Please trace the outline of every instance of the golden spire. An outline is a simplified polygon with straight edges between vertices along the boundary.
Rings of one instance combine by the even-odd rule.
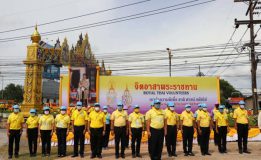
[[[35,30],[31,36],[31,39],[33,43],[39,43],[39,42],[41,39],[41,37],[37,29],[37,24],[35,27]]]

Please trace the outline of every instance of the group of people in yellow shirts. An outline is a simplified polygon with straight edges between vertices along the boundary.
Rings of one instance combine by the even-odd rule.
[[[194,114],[191,110],[191,105],[187,104],[184,111],[179,115],[175,110],[175,104],[169,101],[165,110],[161,109],[161,101],[155,100],[151,105],[151,109],[144,115],[140,113],[140,105],[133,106],[133,111],[130,115],[123,109],[123,105],[120,101],[117,105],[117,109],[110,114],[106,105],[101,109],[100,103],[95,103],[93,107],[87,111],[83,109],[82,102],[77,102],[76,106],[71,115],[67,115],[67,107],[61,105],[60,113],[54,118],[47,106],[43,108],[43,115],[38,117],[35,109],[30,109],[30,115],[26,121],[26,134],[28,141],[30,156],[35,158],[37,151],[37,140],[40,136],[42,145],[42,156],[50,156],[51,146],[51,138],[54,131],[58,139],[58,157],[66,157],[66,138],[69,132],[70,128],[74,134],[74,151],[72,157],[84,157],[85,132],[90,132],[91,153],[90,158],[102,158],[102,148],[107,149],[110,133],[115,136],[115,158],[125,158],[125,150],[128,139],[127,135],[132,136],[131,140],[132,158],[141,158],[140,149],[142,135],[146,130],[148,135],[148,151],[152,160],[160,160],[161,158],[164,141],[165,137],[167,152],[169,157],[177,157],[176,151],[177,135],[178,130],[181,130],[183,141],[183,148],[184,156],[195,156],[192,150],[193,146],[193,140],[194,128],[198,133],[198,142],[203,156],[210,155],[209,150],[209,141],[210,133],[212,129],[216,132],[215,136],[218,147],[219,153],[227,153],[226,141],[227,133],[229,129],[227,112],[224,105],[216,105],[212,112],[212,116],[208,111],[208,106],[203,103],[198,105],[198,109]],[[14,154],[15,158],[19,157],[19,144],[21,135],[23,131],[24,118],[21,113],[18,105],[14,105],[12,114],[8,117],[7,126],[7,134],[9,138],[9,146],[8,153],[10,159]],[[234,111],[235,127],[238,132],[238,143],[239,153],[250,153],[247,148],[248,129],[249,129],[247,112],[245,109],[245,103],[242,101],[239,102],[240,107]],[[15,150],[13,155],[13,144],[15,141]],[[78,144],[80,144],[80,148],[78,151]]]

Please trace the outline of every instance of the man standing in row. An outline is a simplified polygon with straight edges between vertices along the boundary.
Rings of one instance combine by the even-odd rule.
[[[36,109],[30,109],[30,115],[27,119],[26,124],[26,135],[28,139],[28,143],[30,155],[30,157],[35,157],[37,153],[37,145],[38,133],[39,119],[36,113]]]
[[[123,105],[120,101],[117,105],[117,110],[112,113],[111,118],[111,132],[113,136],[115,132],[115,156],[117,160],[119,157],[119,143],[121,143],[121,157],[124,158],[125,158],[125,153],[126,141],[126,137],[128,130],[128,125],[127,127],[128,122],[128,118],[127,114],[123,109]]]
[[[103,148],[105,149],[109,148],[108,147],[110,132],[110,116],[111,116],[109,112],[108,114],[108,107],[106,106],[103,107],[103,111],[105,118],[105,125],[106,125],[105,129],[106,127],[105,131],[105,135],[103,137]]]
[[[184,155],[187,156],[195,156],[193,152],[192,151],[193,143],[194,125],[195,125],[194,118],[193,114],[191,110],[191,106],[192,105],[189,104],[185,105],[185,111],[183,111],[180,117],[181,130],[182,134],[183,142],[183,147]]]
[[[163,146],[164,136],[165,136],[167,131],[166,127],[165,118],[165,114],[163,110],[161,108],[160,110],[161,104],[162,103],[158,100],[155,100],[154,105],[154,107],[147,112],[146,115],[146,123],[147,131],[150,143],[149,150],[150,154],[150,158],[153,160],[160,160],[161,158]]]
[[[201,113],[202,109],[202,104],[200,104],[202,103],[198,104],[198,108],[195,113],[194,116],[195,120],[197,120],[198,115]],[[199,147],[200,145],[201,139],[201,135],[199,133],[198,127],[199,128],[201,127],[197,126],[197,122],[196,124],[197,136],[197,140]]]

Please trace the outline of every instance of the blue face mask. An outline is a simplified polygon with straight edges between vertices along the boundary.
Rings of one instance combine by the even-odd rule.
[[[155,104],[155,108],[159,109],[160,108],[160,104]]]
[[[122,106],[118,106],[117,108],[119,111],[123,110],[123,107]]]
[[[219,109],[220,112],[223,113],[224,109]]]

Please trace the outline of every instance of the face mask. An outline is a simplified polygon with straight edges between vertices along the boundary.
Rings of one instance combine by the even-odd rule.
[[[203,108],[203,111],[207,111],[207,108]]]
[[[82,106],[77,106],[77,109],[80,110],[82,109]]]
[[[244,105],[240,105],[240,108],[243,109],[246,107]]]
[[[224,110],[223,109],[219,109],[219,110],[222,114]]]
[[[109,112],[105,109],[105,110],[102,111],[105,113]]]
[[[159,109],[160,108],[160,104],[155,104],[155,108]]]
[[[186,111],[189,112],[191,111],[191,108],[186,108]]]
[[[139,109],[137,108],[135,109],[134,110],[135,113],[139,113]]]
[[[170,107],[170,110],[173,111],[176,109],[174,107]]]
[[[17,113],[19,112],[19,109],[14,109],[14,112]]]
[[[61,110],[61,114],[65,114],[67,112],[65,110]]]
[[[117,108],[119,111],[123,110],[123,107],[122,106],[118,106]]]
[[[37,113],[30,113],[30,114],[33,118],[36,114]]]
[[[49,114],[49,112],[47,109],[45,112],[44,110],[44,114],[47,114],[45,115]]]
[[[95,111],[99,111],[100,109],[100,107],[95,107]]]

